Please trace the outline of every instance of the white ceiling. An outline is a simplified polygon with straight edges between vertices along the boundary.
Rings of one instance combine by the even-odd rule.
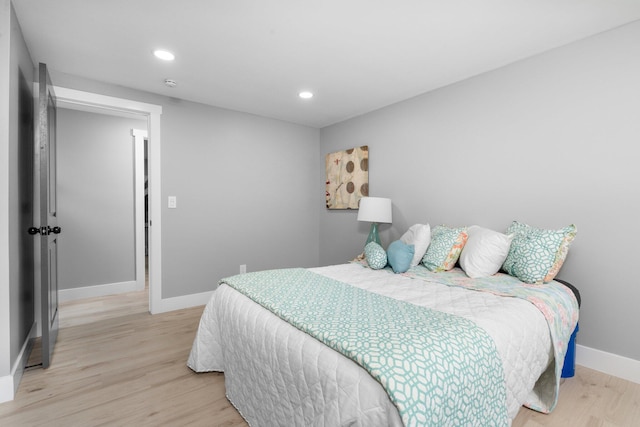
[[[640,19],[640,0],[239,0],[12,0],[34,63],[43,62],[56,71],[183,99],[317,127],[323,127],[382,107],[624,24]],[[162,62],[151,54],[159,46],[173,51],[177,58],[171,63]],[[296,94],[302,89],[313,91],[316,96],[310,100],[299,99]],[[177,80],[178,86],[170,89],[164,85],[165,77]]]

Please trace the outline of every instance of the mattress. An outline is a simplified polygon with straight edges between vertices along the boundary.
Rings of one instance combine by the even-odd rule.
[[[204,310],[187,365],[196,372],[224,371],[227,397],[251,425],[339,425],[386,426],[403,425],[397,409],[382,386],[365,370],[355,362],[321,343],[225,284],[221,284]],[[413,267],[407,275],[398,275],[386,270],[374,271],[356,263],[309,269],[314,272],[374,293],[468,319],[488,333],[495,343],[503,367],[506,390],[506,408],[509,418],[513,418],[523,404],[539,410],[550,410],[555,403],[554,396],[557,392],[554,357],[557,353],[549,326],[548,315],[526,299],[502,296],[497,292],[483,292],[447,283],[438,283],[431,278],[420,277],[422,267]]]

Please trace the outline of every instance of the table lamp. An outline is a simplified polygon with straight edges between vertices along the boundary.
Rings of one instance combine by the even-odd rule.
[[[360,199],[359,206],[359,210],[357,218],[358,221],[366,221],[371,222],[371,228],[365,245],[373,241],[380,244],[380,241],[378,233],[378,223],[392,223],[392,204],[391,199],[376,197],[364,197]]]

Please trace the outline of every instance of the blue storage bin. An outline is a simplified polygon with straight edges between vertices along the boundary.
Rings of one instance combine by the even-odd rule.
[[[567,351],[565,355],[564,363],[561,375],[562,378],[569,378],[575,376],[575,351],[576,341],[575,343],[577,333],[579,330],[579,324],[577,324],[575,329],[571,336],[567,347]]]

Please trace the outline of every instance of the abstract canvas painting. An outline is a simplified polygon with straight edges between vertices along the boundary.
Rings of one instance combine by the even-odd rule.
[[[334,152],[326,155],[326,207],[329,209],[358,209],[359,199],[368,196],[369,192],[368,183],[368,167],[369,155],[368,146],[362,146],[341,151]]]

